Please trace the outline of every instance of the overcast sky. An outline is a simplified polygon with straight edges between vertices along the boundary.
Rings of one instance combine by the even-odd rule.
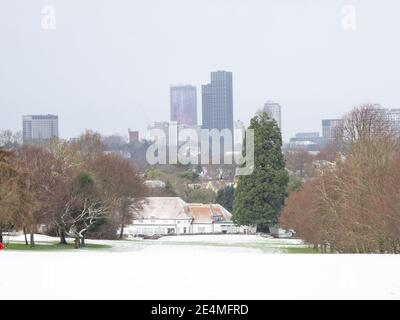
[[[400,65],[399,20],[400,1],[392,0],[135,0],[0,0],[0,129],[22,130],[21,115],[26,114],[44,114],[51,113],[59,115],[60,136],[64,138],[75,136],[88,128],[107,134],[115,133],[126,134],[128,128],[139,129],[143,134],[147,125],[154,121],[169,121],[169,85],[174,84],[192,84],[198,87],[199,120],[201,117],[201,84],[208,83],[210,71],[223,70],[232,71],[234,79],[234,119],[242,119],[246,124],[267,99],[281,103],[283,110],[282,118],[284,139],[288,140],[294,133],[304,131],[321,131],[321,119],[339,117],[357,104],[365,102],[380,103],[386,107],[400,108]],[[56,8],[56,30],[42,29],[42,7],[49,4]],[[356,30],[342,28],[344,5],[353,5],[356,10]]]

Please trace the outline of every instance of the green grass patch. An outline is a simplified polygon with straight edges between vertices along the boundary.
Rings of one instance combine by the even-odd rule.
[[[287,253],[292,254],[318,254],[320,253],[312,248],[306,247],[287,247],[283,249],[285,249]]]
[[[75,250],[73,242],[66,245],[62,245],[58,243],[39,243],[41,242],[36,243],[34,247],[25,244],[20,242],[11,242],[5,246],[4,250],[27,251],[48,251]],[[79,250],[87,250],[85,249],[94,250],[108,249],[112,246],[101,244],[94,244],[88,243]]]

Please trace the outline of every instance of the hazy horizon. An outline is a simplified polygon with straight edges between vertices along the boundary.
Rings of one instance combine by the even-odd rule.
[[[198,118],[201,123],[201,85],[209,82],[211,71],[224,70],[233,72],[234,118],[248,124],[249,120],[269,99],[281,104],[283,137],[285,142],[297,132],[321,131],[321,120],[340,117],[354,106],[363,103],[379,103],[388,108],[400,108],[400,101],[398,80],[400,73],[400,47],[395,38],[400,27],[398,16],[400,2],[393,0],[355,0],[322,1],[310,0],[192,0],[154,0],[140,1],[118,0],[67,0],[3,0],[0,4],[0,106],[1,110],[0,129],[22,130],[22,115],[27,114],[55,114],[59,116],[60,138],[75,137],[88,128],[104,134],[127,134],[128,128],[140,131],[142,137],[147,126],[155,121],[169,121],[169,89],[171,85],[188,84],[197,86]],[[56,30],[42,30],[42,7],[50,4],[56,8]],[[352,4],[356,11],[356,30],[345,30],[342,25],[342,8]]]

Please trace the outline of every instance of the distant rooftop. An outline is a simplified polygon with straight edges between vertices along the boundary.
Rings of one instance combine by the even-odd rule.
[[[143,208],[137,216],[138,218],[145,219],[160,219],[158,220],[167,219],[188,219],[193,220],[193,223],[231,222],[232,214],[219,204],[210,204],[188,203],[178,197],[147,197]]]
[[[23,117],[24,119],[28,118],[33,120],[46,119],[58,119],[58,116],[56,115],[49,114],[45,115],[24,115]]]

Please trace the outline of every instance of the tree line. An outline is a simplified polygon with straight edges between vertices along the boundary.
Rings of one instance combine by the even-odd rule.
[[[116,239],[123,237],[125,227],[131,223],[134,217],[134,213],[142,207],[147,191],[141,176],[129,159],[125,159],[117,153],[105,153],[101,135],[88,131],[72,142],[55,139],[44,145],[27,145],[10,148],[0,148],[0,241],[3,241],[3,233],[21,229],[25,235],[25,244],[35,246],[34,235],[40,228],[50,235],[59,235],[61,244],[67,244],[66,237],[73,237],[76,249],[83,246],[85,237]]]
[[[334,143],[329,146],[329,161],[325,161],[325,165],[319,166],[312,178],[308,179],[298,191],[292,193],[286,201],[285,206],[279,218],[280,226],[296,230],[298,236],[323,252],[360,253],[400,253],[400,148],[398,130],[384,111],[371,105],[364,105],[354,109],[343,117],[343,122],[337,133],[337,138]]]

